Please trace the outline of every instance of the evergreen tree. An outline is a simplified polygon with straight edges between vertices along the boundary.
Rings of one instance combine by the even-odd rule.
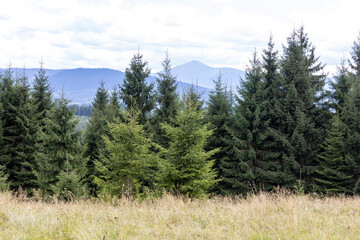
[[[357,41],[354,41],[353,47],[352,48],[351,55],[352,61],[348,61],[350,62],[350,66],[354,73],[356,78],[360,81],[360,32]]]
[[[61,99],[55,101],[55,106],[48,113],[48,117],[45,123],[45,130],[41,135],[41,140],[42,144],[39,149],[36,155],[36,159],[37,167],[35,173],[38,184],[44,195],[52,195],[56,192],[60,198],[68,198],[70,193],[78,196],[85,193],[85,187],[83,184],[81,189],[79,189],[80,184],[79,182],[84,176],[86,172],[86,159],[84,159],[82,150],[80,144],[80,132],[75,132],[77,122],[73,112],[68,109],[68,101],[62,97]],[[70,186],[63,182],[69,182],[74,183]],[[66,186],[66,189],[61,187]]]
[[[115,85],[110,96],[109,103],[106,109],[106,117],[108,122],[110,122],[115,121],[120,119],[120,107],[118,91]]]
[[[109,122],[110,136],[104,136],[107,153],[100,161],[95,161],[96,169],[99,173],[99,177],[95,176],[94,182],[100,189],[100,193],[105,195],[109,194],[112,196],[120,196],[124,195],[131,199],[139,194],[142,183],[142,179],[146,178],[146,170],[156,157],[154,155],[150,150],[151,145],[151,141],[147,133],[144,129],[144,126],[139,123],[141,112],[133,107],[123,113],[124,122]]]
[[[209,127],[213,132],[213,133],[209,138],[206,148],[206,150],[210,151],[218,148],[221,150],[214,154],[214,164],[213,169],[217,174],[217,179],[221,179],[223,175],[220,167],[222,161],[225,161],[229,159],[229,151],[232,145],[229,145],[227,140],[231,138],[231,137],[227,129],[231,124],[231,118],[233,113],[232,100],[232,94],[228,90],[223,81],[221,71],[219,73],[214,81],[215,86],[215,90],[210,92],[209,97],[207,112],[205,118],[206,118],[206,122],[210,124]],[[222,189],[222,182],[220,181],[218,185],[214,186],[214,191],[218,193],[224,193]]]
[[[346,142],[346,149],[352,157],[356,163],[355,176],[356,179],[360,177],[359,171],[360,169],[360,147],[359,149],[360,143],[360,86],[358,82],[354,82],[349,92],[348,97],[345,98],[344,108],[341,114],[341,120],[346,124],[347,128],[345,136]]]
[[[17,158],[18,145],[22,139],[20,139],[18,135],[20,130],[18,123],[18,116],[17,112],[19,105],[19,99],[17,99],[17,86],[15,86],[15,80],[13,76],[13,72],[10,66],[6,70],[2,78],[1,90],[0,101],[2,103],[3,109],[2,123],[3,125],[3,139],[2,143],[0,147],[0,165],[6,169],[4,174],[8,176],[9,186],[11,190],[17,190],[22,185],[18,176],[21,166],[21,162],[15,161],[15,158]]]
[[[182,101],[181,106],[171,124],[163,122],[162,126],[169,140],[169,148],[161,148],[161,152],[164,158],[160,165],[159,175],[160,185],[168,191],[178,194],[183,194],[192,197],[202,197],[206,195],[207,190],[217,182],[216,178],[216,172],[212,170],[214,161],[209,159],[220,149],[215,149],[211,151],[205,151],[205,147],[207,140],[212,134],[212,130],[209,130],[209,124],[203,124],[204,111],[197,110],[197,106],[193,105],[191,101],[187,102]]]
[[[87,166],[87,170],[86,181],[91,190],[95,192],[95,185],[93,185],[93,178],[96,174],[95,169],[95,161],[99,161],[101,152],[105,150],[105,145],[103,137],[108,131],[106,115],[106,111],[109,99],[107,91],[104,86],[104,82],[102,80],[98,89],[97,90],[95,98],[93,102],[93,109],[89,123],[85,135],[85,142],[86,144],[85,155],[88,159]]]
[[[351,194],[354,186],[354,177],[355,163],[353,158],[346,149],[345,142],[345,125],[341,121],[339,117],[335,116],[331,123],[331,128],[327,130],[325,141],[322,147],[324,151],[319,156],[319,160],[320,166],[318,170],[316,170],[318,177],[314,178],[318,190],[323,193],[331,195],[342,193]]]
[[[196,107],[197,110],[199,110],[203,109],[204,102],[202,99],[202,92],[201,94],[198,90],[198,86],[196,84],[196,86],[192,84],[191,86],[184,90],[186,91],[182,94],[184,94],[185,102],[188,104],[192,103],[191,104]]]
[[[344,107],[346,98],[347,98],[354,81],[348,69],[345,64],[345,60],[342,60],[341,64],[337,69],[337,75],[333,77],[335,81],[330,83],[331,86],[333,91],[332,96],[333,106],[336,111],[337,114],[341,114],[342,111]]]
[[[132,58],[130,63],[130,67],[126,69],[124,82],[122,86],[120,86],[120,95],[127,110],[135,104],[139,110],[140,109],[141,113],[139,117],[140,124],[145,124],[148,119],[148,115],[154,107],[153,84],[146,85],[146,80],[150,73],[150,69],[146,66],[149,64],[145,61],[143,61],[143,55],[138,52]]]
[[[263,163],[258,172],[256,177],[256,181],[261,184],[264,190],[272,190],[274,186],[289,186],[294,180],[291,170],[296,164],[294,160],[290,158],[288,150],[291,146],[288,140],[282,134],[281,129],[284,119],[281,105],[282,93],[281,89],[282,83],[282,79],[278,69],[280,69],[278,55],[278,51],[274,51],[274,43],[271,35],[268,44],[268,48],[263,51],[263,63],[262,65],[264,73],[263,78],[263,94],[264,107],[262,111],[265,113],[262,120],[265,124],[266,130],[263,139],[261,148],[264,150],[263,159]]]
[[[24,70],[21,76],[16,81],[15,89],[14,93],[17,100],[17,104],[12,105],[16,110],[16,124],[14,153],[12,160],[13,164],[12,174],[10,176],[12,180],[11,186],[14,190],[20,187],[28,192],[36,186],[35,180],[36,180],[33,170],[35,163],[34,157],[36,136],[36,123],[34,117],[34,109],[30,97],[30,86]]]
[[[287,40],[287,46],[284,47],[284,53],[281,62],[281,73],[283,81],[282,88],[283,95],[282,100],[283,123],[280,131],[287,137],[291,145],[289,158],[290,162],[296,161],[296,165],[291,169],[295,177],[305,181],[308,187],[312,182],[312,175],[317,166],[316,156],[321,149],[319,145],[323,142],[325,135],[325,128],[331,115],[327,108],[324,105],[324,92],[325,76],[322,72],[324,66],[318,62],[318,57],[315,56],[315,49],[310,42],[302,26],[293,32]]]
[[[163,71],[159,73],[157,78],[156,78],[158,85],[156,103],[157,101],[157,107],[155,110],[154,116],[152,119],[152,128],[154,132],[154,141],[162,146],[167,147],[168,140],[165,135],[160,125],[162,123],[169,123],[171,118],[175,117],[177,108],[178,100],[178,96],[176,91],[177,87],[176,81],[176,77],[172,75],[171,71],[171,67],[170,60],[166,52],[166,57],[162,63]]]
[[[40,68],[35,76],[34,83],[33,82],[32,101],[35,108],[36,121],[38,125],[37,128],[42,131],[45,125],[45,124],[47,117],[48,112],[52,107],[52,90],[51,90],[49,81],[45,71],[43,68],[43,64],[41,61],[40,66]]]

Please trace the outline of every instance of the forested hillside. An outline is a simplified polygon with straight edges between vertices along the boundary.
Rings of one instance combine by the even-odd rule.
[[[308,193],[315,192],[327,195],[347,194],[351,196],[360,192],[360,34],[353,44],[350,59],[344,59],[335,76],[328,76],[303,26],[291,32],[283,46],[283,52],[275,51],[273,38],[269,38],[267,49],[254,52],[248,63],[244,76],[240,78],[235,93],[225,82],[221,71],[213,76],[215,88],[204,101],[197,88],[191,85],[180,95],[177,89],[178,79],[172,71],[171,61],[167,53],[162,63],[163,69],[152,82],[146,81],[151,72],[141,53],[136,52],[130,62],[122,82],[109,92],[102,81],[90,106],[72,106],[64,96],[54,99],[48,75],[41,65],[31,86],[25,71],[21,74],[15,74],[11,66],[0,74],[0,190],[23,191],[30,196],[37,194],[46,199],[54,196],[66,200],[79,197],[104,196],[126,197],[130,199],[161,196],[164,192],[196,198],[202,198],[213,195],[239,195],[282,188]],[[75,111],[90,117],[79,126]]]

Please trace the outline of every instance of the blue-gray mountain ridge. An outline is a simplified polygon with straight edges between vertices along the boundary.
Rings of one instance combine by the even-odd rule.
[[[49,81],[53,90],[55,99],[61,96],[63,90],[65,97],[75,104],[90,104],[93,100],[97,89],[101,80],[105,81],[105,87],[110,90],[119,84],[122,84],[125,77],[125,73],[121,71],[105,68],[78,68],[74,69],[61,69],[57,70],[49,69],[44,69],[49,77]],[[223,73],[223,78],[235,91],[235,87],[238,82],[240,77],[244,75],[243,71],[232,68],[214,68],[198,61],[192,61],[185,64],[172,68],[172,73],[177,77],[179,94],[181,94],[192,85],[201,93],[204,100],[207,100],[209,92],[214,86],[213,81],[219,72]],[[38,72],[38,68],[30,68],[25,70],[31,84],[34,79],[34,75]],[[147,82],[156,84],[156,79],[157,73],[153,73],[148,77]],[[15,74],[21,74],[24,69],[14,68],[13,70]]]

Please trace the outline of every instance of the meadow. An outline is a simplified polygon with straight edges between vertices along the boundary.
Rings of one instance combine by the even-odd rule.
[[[45,202],[15,197],[8,193],[1,193],[0,198],[0,239],[360,239],[360,197],[315,198],[308,195],[276,194],[262,193],[250,196],[245,199],[217,198],[202,200],[193,200],[167,195],[160,199],[139,201],[131,201],[124,199],[108,201],[92,200],[76,200],[69,202]]]

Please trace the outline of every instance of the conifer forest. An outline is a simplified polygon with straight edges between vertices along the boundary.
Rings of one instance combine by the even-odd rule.
[[[343,59],[334,76],[326,73],[314,46],[304,28],[300,27],[291,32],[283,46],[281,53],[275,50],[275,43],[270,35],[266,49],[255,49],[248,62],[245,76],[238,79],[237,90],[228,87],[220,72],[213,79],[214,87],[206,101],[195,88],[185,89],[182,95],[177,94],[176,76],[172,74],[170,57],[167,53],[162,61],[163,70],[156,77],[156,86],[145,81],[151,72],[140,50],[134,54],[125,72],[124,82],[109,92],[104,86],[104,81],[100,83],[91,107],[84,109],[90,117],[85,129],[79,131],[75,108],[64,96],[55,99],[45,70],[41,65],[31,86],[27,74],[15,75],[10,66],[0,74],[0,187],[1,191],[21,192],[29,196],[38,195],[45,199],[54,197],[64,200],[95,197],[109,197],[135,199],[161,196],[165,193],[193,198],[205,198],[217,195],[244,196],[250,193],[269,192],[282,188],[301,193],[316,193],[329,196],[340,195],[355,195],[360,193],[360,33],[354,41],[349,59]]]

